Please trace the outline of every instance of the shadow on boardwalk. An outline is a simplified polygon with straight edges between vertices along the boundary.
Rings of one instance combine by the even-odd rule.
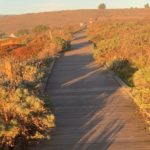
[[[108,72],[98,67],[92,62],[87,63],[84,59],[92,56],[90,55],[82,54],[80,55],[75,55],[67,57],[65,55],[65,59],[67,62],[71,60],[82,60],[83,65],[80,66],[75,64],[66,64],[68,65],[66,69],[60,68],[61,72],[66,72],[70,65],[74,73],[68,75],[61,73],[64,77],[63,82],[57,80],[57,85],[55,81],[53,87],[54,88],[60,90],[53,94],[53,99],[56,115],[57,121],[56,136],[51,141],[52,150],[56,146],[56,142],[58,144],[56,149],[62,148],[63,149],[67,148],[68,149],[85,150],[92,149],[90,150],[96,149],[107,150],[115,140],[119,132],[124,128],[125,124],[124,120],[120,119],[118,115],[115,116],[114,112],[116,108],[115,104],[118,102],[113,99],[120,88],[118,85],[110,86],[112,82],[115,82],[111,77],[109,78]],[[59,68],[56,68],[56,72],[59,71]],[[106,75],[106,78],[102,77]],[[109,120],[105,119],[109,117]],[[53,81],[50,85],[52,86]],[[62,78],[57,76],[58,78]],[[57,95],[59,92],[59,96]]]
[[[112,75],[102,68],[94,63],[93,62],[91,52],[92,46],[85,37],[84,33],[80,33],[76,34],[76,39],[72,43],[72,50],[65,53],[61,57],[56,63],[48,85],[47,91],[50,95],[54,106],[54,110],[56,117],[56,130],[50,141],[41,141],[39,145],[34,146],[30,149],[43,150],[150,150],[150,139],[148,134],[144,129],[145,126],[136,114],[136,108],[134,104],[126,94],[125,95],[118,83],[114,79]]]

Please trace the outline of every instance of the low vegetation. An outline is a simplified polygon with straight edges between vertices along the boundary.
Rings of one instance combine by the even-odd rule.
[[[113,70],[119,77],[131,87],[131,91],[134,97],[135,97],[135,101],[139,108],[141,113],[149,124],[150,126],[150,93],[150,66],[149,68],[150,62],[150,21],[135,21],[131,20],[125,21],[116,21],[112,20],[114,21],[97,22],[91,25],[88,30],[89,39],[93,42],[95,46],[93,56],[96,61],[102,65],[106,65],[109,69]]]
[[[18,31],[17,32],[15,35],[18,37],[19,37],[29,34],[29,30],[27,29],[21,29]]]
[[[58,28],[51,31],[50,29],[40,25],[35,28],[34,32],[29,32],[25,29],[18,31],[18,38],[9,38],[0,42],[0,104],[0,147],[2,148],[7,147],[8,149],[14,147],[19,138],[23,138],[25,141],[33,139],[38,139],[49,138],[50,134],[52,130],[55,126],[55,118],[52,111],[52,105],[49,98],[44,91],[45,84],[48,76],[49,68],[54,56],[60,52],[67,49],[70,41],[72,37],[72,33],[75,31],[76,27],[67,27],[63,29]]]
[[[36,33],[38,33],[43,32],[49,30],[49,27],[45,25],[38,25],[32,30]]]

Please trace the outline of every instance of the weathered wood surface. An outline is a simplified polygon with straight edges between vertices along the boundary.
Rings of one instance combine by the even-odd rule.
[[[84,35],[84,33],[79,33],[75,35],[75,39],[72,43],[72,50],[65,53],[56,63],[51,77],[48,85],[47,90],[51,96],[52,101],[54,105],[56,118],[57,119],[56,126],[57,124],[56,130],[50,141],[44,141],[37,145],[35,149],[38,150],[150,150],[150,137],[149,133],[145,129],[145,125],[143,121],[139,116],[135,105],[126,93],[124,93],[120,86],[110,73],[101,68],[93,63],[92,54],[92,44],[90,44]]]

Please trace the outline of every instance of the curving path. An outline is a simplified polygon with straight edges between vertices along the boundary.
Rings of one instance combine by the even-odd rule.
[[[110,73],[93,63],[92,56],[92,44],[89,43],[85,36],[84,32],[76,34],[73,42],[72,43],[72,50],[67,52],[57,60],[51,77],[49,83],[47,90],[51,96],[55,109],[55,113],[57,120],[56,124],[57,124],[56,130],[50,141],[44,141],[36,147],[36,150],[150,150],[150,137],[148,133],[145,129],[145,126],[142,119],[138,115],[137,110],[135,105],[126,93],[124,93],[120,86]]]

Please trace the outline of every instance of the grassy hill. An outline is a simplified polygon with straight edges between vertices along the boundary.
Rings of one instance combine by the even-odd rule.
[[[141,20],[145,19],[144,20],[148,19],[149,21],[150,17],[150,9],[111,9],[109,10],[99,11],[98,15],[98,19],[102,21],[105,20]]]
[[[80,24],[78,23],[83,22],[89,21],[90,18],[96,18],[101,21],[111,19],[126,19],[124,20],[133,19],[150,19],[150,9],[132,9],[104,10],[99,11],[95,9],[92,10],[71,10],[52,12],[48,12],[36,13],[28,14],[16,15],[6,16],[0,17],[0,32],[5,32],[10,33],[15,32],[19,29],[25,28],[29,28],[30,29],[37,25],[41,24],[45,24],[51,26],[51,27],[56,26],[54,27],[61,26],[76,24]]]
[[[67,11],[49,12],[37,13],[18,15],[14,15],[10,16],[0,17],[0,31],[3,32],[7,32],[9,33],[14,32],[19,29],[25,28],[29,28],[29,29],[35,26],[40,24],[44,24],[48,25],[52,27],[55,26],[55,27],[60,26],[70,25],[75,24],[79,24],[80,22],[87,21],[91,18],[95,17],[97,14],[97,10],[76,10],[72,11]]]

